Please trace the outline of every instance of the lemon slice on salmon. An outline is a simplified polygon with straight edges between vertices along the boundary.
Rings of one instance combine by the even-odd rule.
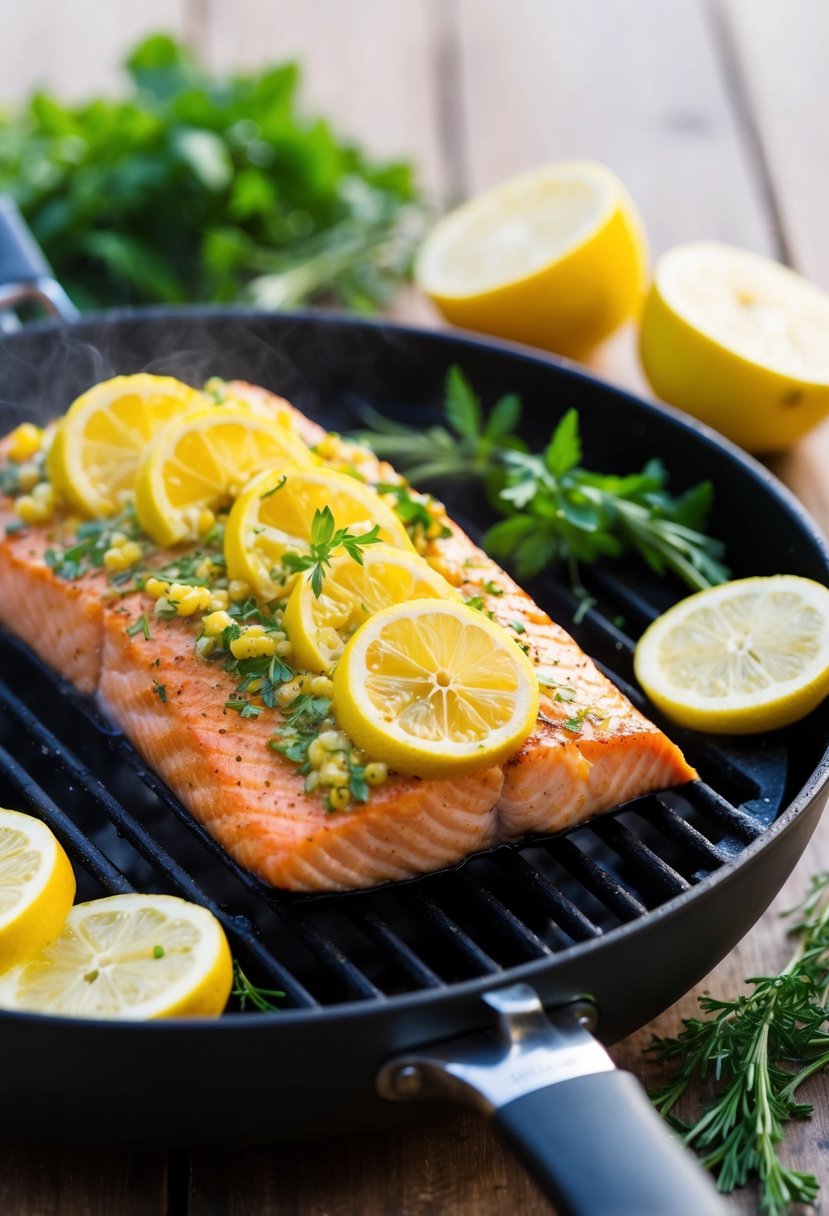
[[[829,412],[829,295],[791,270],[753,252],[714,242],[698,242],[676,247],[659,259],[642,316],[640,347],[643,365],[653,388],[659,397],[704,421],[750,451],[766,452],[790,446]]]
[[[333,677],[333,707],[338,723],[361,749],[399,772],[424,777],[449,777],[498,763],[519,749],[535,726],[538,708],[538,684],[532,664],[507,632],[474,609],[463,604],[426,599],[391,606],[373,615],[348,641]]]
[[[72,905],[75,893],[75,880],[70,862],[62,847],[47,825],[32,817],[12,810],[0,809],[0,974],[38,951],[58,935]]]
[[[139,467],[135,479],[136,515],[141,526],[159,545],[166,546],[198,537],[198,517],[207,508],[213,510],[227,505],[242,492],[253,476],[264,469],[312,462],[312,455],[306,445],[279,422],[245,408],[218,406],[177,419],[158,432]]]
[[[380,544],[363,549],[361,565],[345,552],[335,556],[325,574],[321,595],[317,598],[311,585],[310,572],[306,572],[298,579],[285,607],[284,626],[292,644],[294,657],[299,667],[319,673],[327,673],[339,657],[348,638],[372,615],[383,608],[415,599],[436,598],[461,601],[460,593],[421,557],[411,551]]]
[[[451,323],[579,358],[637,310],[644,287],[646,251],[640,222],[621,183],[609,169],[590,161],[567,161],[546,165],[508,181],[469,201],[438,222],[425,241],[414,265],[418,284]]]
[[[172,896],[123,894],[72,907],[60,936],[38,953],[0,978],[0,1008],[93,1018],[145,1019],[178,1016],[209,1017],[222,1013],[232,986],[232,959],[222,926],[208,910]]]
[[[669,717],[682,725],[703,731],[734,734],[761,732],[790,724],[814,709],[829,693],[829,590],[821,584],[798,576],[778,575],[737,580],[710,588],[684,599],[651,624],[638,643],[635,655],[635,676],[655,704]]]
[[[209,401],[202,393],[177,379],[147,374],[137,374],[117,377],[95,385],[75,401],[59,423],[47,460],[47,473],[55,489],[76,510],[85,516],[109,516],[120,510],[132,492],[136,471],[149,442],[161,427],[180,415],[205,407]]]
[[[225,553],[228,577],[248,583],[262,600],[269,600],[287,595],[295,580],[280,581],[272,576],[286,552],[305,552],[310,545],[312,520],[316,511],[329,507],[337,528],[347,527],[354,532],[368,532],[376,523],[381,541],[412,553],[414,549],[403,524],[391,506],[370,486],[346,474],[323,468],[282,467],[263,473],[252,481],[238,498],[230,512],[225,531]]]

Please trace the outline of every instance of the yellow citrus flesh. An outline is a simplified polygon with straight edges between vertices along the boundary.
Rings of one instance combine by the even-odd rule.
[[[138,469],[135,481],[136,514],[141,527],[160,545],[166,546],[198,537],[198,515],[206,508],[214,509],[227,505],[240,494],[253,476],[264,469],[311,462],[311,454],[306,445],[279,422],[244,408],[219,406],[183,417],[163,428],[155,437]]]
[[[42,949],[58,935],[70,910],[76,889],[72,867],[62,847],[48,827],[40,821],[17,811],[0,809],[0,974]]]
[[[414,270],[418,284],[451,323],[576,357],[584,355],[638,309],[644,288],[646,253],[641,225],[630,200],[617,178],[605,167],[590,161],[552,163],[506,182],[467,203],[438,222],[421,247]]]
[[[77,905],[70,912],[62,932],[50,945],[0,978],[0,1008],[93,1018],[140,1020],[164,1017],[214,1017],[222,1013],[232,986],[232,959],[223,928],[208,910],[171,896],[124,894]]]
[[[747,734],[778,728],[799,720],[829,695],[829,590],[821,584],[797,576],[779,575],[738,580],[704,590],[680,602],[652,623],[638,643],[635,655],[636,677],[653,702],[674,721],[694,729],[725,734]]]
[[[414,549],[403,524],[393,509],[368,485],[346,474],[323,468],[286,467],[262,473],[251,482],[237,500],[230,513],[225,530],[225,555],[229,578],[247,582],[261,599],[269,600],[286,596],[296,581],[280,582],[271,577],[286,552],[306,552],[311,541],[311,526],[315,511],[330,507],[337,528],[347,527],[354,532],[367,532],[377,523],[383,542],[412,553]]]
[[[117,377],[94,386],[75,401],[59,423],[47,460],[47,472],[54,487],[76,511],[88,516],[109,516],[120,510],[132,493],[136,471],[147,446],[159,429],[180,415],[205,408],[207,400],[203,394],[174,378],[143,374]]]
[[[327,673],[339,658],[346,643],[360,625],[382,608],[416,599],[437,598],[461,602],[460,593],[421,557],[410,551],[380,544],[362,550],[363,565],[359,564],[345,552],[335,556],[326,572],[320,597],[315,596],[308,571],[298,579],[285,607],[284,626],[292,644],[296,664],[301,668],[320,673]]]
[[[653,388],[659,397],[705,422],[750,451],[767,452],[790,446],[829,412],[829,295],[787,268],[751,252],[711,241],[677,246],[658,261],[643,313],[640,340],[641,361]]]
[[[523,744],[535,725],[538,707],[538,684],[532,664],[505,630],[465,604],[432,600],[416,600],[382,609],[361,626],[346,645],[333,677],[333,706],[337,721],[361,749],[400,772],[423,777],[449,777],[501,762]]]

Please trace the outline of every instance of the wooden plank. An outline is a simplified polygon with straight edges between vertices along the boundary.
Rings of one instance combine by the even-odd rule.
[[[144,0],[138,5],[129,0],[75,0],[68,4],[55,4],[53,0],[27,0],[25,4],[5,3],[3,7],[3,28],[0,40],[0,106],[18,103],[35,88],[44,88],[65,99],[86,98],[102,90],[109,92],[124,88],[120,65],[127,52],[141,37],[160,29],[180,36],[183,31],[182,0]]]
[[[149,1149],[117,1149],[107,1150],[51,1144],[36,1145],[14,1142],[0,1144],[0,1211],[8,1216],[156,1216],[172,1216],[167,1201],[167,1179],[165,1153]]]
[[[435,1123],[311,1145],[293,1145],[245,1152],[237,1155],[228,1169],[216,1154],[195,1153],[192,1162],[192,1186],[188,1216],[304,1216],[462,1216],[493,1216],[519,1210],[529,1216],[550,1216],[551,1207],[510,1153],[504,1150],[482,1118],[469,1114],[457,1114]]]
[[[395,4],[378,5],[375,0],[356,0],[331,5],[330,0],[249,0],[241,5],[234,0],[216,0],[209,8],[205,44],[209,62],[220,68],[255,66],[295,59],[303,65],[303,94],[310,112],[325,115],[336,129],[366,144],[376,156],[414,158],[424,183],[433,190],[440,190],[443,173],[440,147],[434,45],[438,32],[429,0],[397,0]]]

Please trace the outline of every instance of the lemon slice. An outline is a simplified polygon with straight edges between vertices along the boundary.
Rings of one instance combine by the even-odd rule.
[[[223,928],[208,910],[173,896],[124,894],[74,906],[60,935],[40,952],[0,978],[0,1008],[82,1017],[139,1020],[173,1016],[216,1017],[225,1007],[232,985],[232,959]]]
[[[535,725],[538,708],[538,684],[532,664],[505,630],[465,604],[423,599],[387,607],[368,619],[347,643],[333,677],[333,707],[338,722],[360,748],[399,772],[424,777],[449,777],[500,762],[522,745]]]
[[[654,391],[666,401],[703,420],[748,450],[763,452],[788,447],[829,412],[829,295],[787,268],[751,252],[711,241],[677,246],[659,260],[643,314],[640,338],[641,359]]]
[[[74,401],[58,426],[47,460],[47,472],[54,487],[76,511],[89,516],[109,516],[120,510],[132,492],[136,470],[147,445],[158,430],[178,415],[206,407],[207,399],[200,392],[173,378],[144,374],[117,377],[96,385]]]
[[[731,734],[754,733],[782,727],[803,717],[829,694],[829,589],[819,583],[795,576],[780,575],[732,581],[698,593],[680,602],[651,624],[638,643],[635,655],[635,676],[655,704],[674,721],[694,729]]]
[[[245,408],[219,406],[180,418],[164,427],[155,437],[138,469],[135,481],[136,511],[140,525],[159,545],[166,546],[198,537],[198,516],[206,508],[214,509],[226,505],[242,491],[253,476],[265,468],[310,463],[312,455],[306,445],[279,422]]]
[[[362,550],[363,565],[344,553],[334,557],[325,575],[321,597],[317,598],[312,590],[309,571],[298,579],[285,607],[284,626],[292,644],[295,659],[298,667],[321,673],[327,672],[339,657],[348,638],[373,614],[387,606],[416,599],[436,598],[461,601],[460,593],[421,557],[410,551],[380,544]]]
[[[573,356],[583,355],[637,310],[644,287],[646,254],[640,222],[620,182],[607,168],[593,162],[575,161],[549,164],[508,181],[461,206],[438,223],[424,242],[415,265],[416,281],[451,323]]]
[[[75,880],[71,865],[62,847],[49,828],[39,820],[12,810],[0,809],[0,974],[36,952],[57,936],[72,905],[75,893]]]
[[[330,507],[337,528],[347,527],[356,532],[369,531],[375,524],[379,525],[381,541],[409,552],[415,552],[403,524],[391,507],[368,485],[346,474],[323,468],[297,468],[264,472],[250,483],[232,507],[225,530],[225,555],[229,578],[247,582],[261,599],[268,600],[285,596],[294,584],[275,581],[272,574],[286,552],[305,552],[310,544],[311,526],[315,511]]]

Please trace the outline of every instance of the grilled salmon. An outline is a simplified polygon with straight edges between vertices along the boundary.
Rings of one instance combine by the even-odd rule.
[[[396,776],[372,790],[368,802],[331,814],[291,762],[267,747],[282,716],[275,708],[242,722],[226,704],[233,696],[237,678],[198,656],[193,645],[199,630],[190,618],[153,619],[150,638],[130,628],[154,603],[141,591],[118,592],[98,568],[69,581],[52,569],[45,555],[71,524],[58,518],[48,525],[5,533],[5,524],[14,519],[12,502],[0,499],[0,621],[83,692],[97,694],[105,710],[190,811],[237,861],[271,885],[302,891],[347,890],[434,871],[492,845],[533,832],[559,831],[647,792],[682,784],[697,776],[674,743],[638,712],[558,625],[453,523],[448,534],[429,542],[426,558],[468,596],[480,596],[496,622],[515,630],[538,671],[541,691],[539,721],[531,737],[509,761],[448,781]],[[261,407],[290,411],[295,430],[310,445],[324,445],[325,434],[316,424],[267,391],[235,381],[228,391]],[[330,458],[356,466],[369,482],[395,481],[395,471],[365,450],[335,441]],[[160,565],[174,555],[167,553],[152,559]]]

